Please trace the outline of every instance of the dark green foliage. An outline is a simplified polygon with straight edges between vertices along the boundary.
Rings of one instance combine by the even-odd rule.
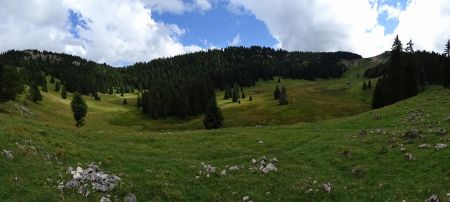
[[[63,86],[61,92],[61,97],[62,99],[66,99],[67,97],[67,92],[65,86]]]
[[[142,100],[140,95],[138,93],[136,104],[136,108],[139,109],[142,107]]]
[[[55,85],[55,91],[58,92],[59,92],[61,87],[60,82],[56,82]]]
[[[224,91],[224,100],[228,100],[228,99],[232,98],[232,93],[231,89],[227,86]]]
[[[55,80],[53,76],[51,76],[50,79],[50,83],[53,83],[51,84],[55,83]]]
[[[249,96],[249,101],[253,101],[252,96]]]
[[[20,94],[23,90],[23,85],[21,77],[19,71],[15,68],[4,66],[0,66],[0,103],[15,99],[18,94]]]
[[[49,93],[48,92],[47,81],[45,76],[46,75],[42,76],[41,88],[43,92]]]
[[[240,96],[239,95],[239,86],[236,84],[235,83],[232,93],[232,101],[234,102],[238,102]]]
[[[274,99],[277,99],[278,100],[280,96],[280,90],[277,84],[275,91],[274,92]]]
[[[97,92],[96,91],[93,95],[93,96],[96,101],[100,101],[101,99]]]
[[[364,81],[362,86],[362,90],[367,90],[368,88],[366,82],[367,81]]]
[[[279,77],[277,82],[280,83],[281,82],[281,78]]]
[[[42,101],[42,96],[39,89],[37,85],[33,85],[31,86],[30,87],[30,100],[36,103],[39,101]]]
[[[224,119],[221,111],[219,107],[218,107],[215,99],[211,99],[209,102],[205,112],[203,122],[205,129],[217,129],[222,127]]]
[[[114,89],[111,87],[108,91],[109,96],[110,95],[114,94]]]
[[[242,92],[241,97],[243,99],[245,99],[245,94],[246,93]]]
[[[368,90],[372,89],[372,85],[371,80],[369,80],[367,85],[367,89],[370,89]]]
[[[128,104],[127,99],[123,99],[123,105],[127,105]]]
[[[76,124],[75,124],[77,128],[82,126],[86,123],[84,123],[85,117],[87,113],[88,108],[87,105],[81,95],[81,94],[78,93],[74,93],[73,98],[71,102],[71,106],[75,121],[76,121]]]
[[[285,87],[286,86],[282,86],[279,96],[278,101],[279,101],[279,105],[287,105],[289,103],[286,90]]]

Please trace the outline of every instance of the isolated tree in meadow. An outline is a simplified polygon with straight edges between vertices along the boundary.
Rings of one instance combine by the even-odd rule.
[[[252,96],[249,96],[249,101],[253,101]]]
[[[140,95],[138,94],[136,102],[136,108],[139,110],[142,106],[142,100]]]
[[[280,95],[280,90],[277,84],[275,91],[274,92],[274,99],[279,99]]]
[[[286,86],[282,86],[281,91],[279,95],[279,104],[282,105],[287,105],[289,102],[287,97],[287,93],[285,87]]]
[[[371,80],[369,80],[367,85],[367,89],[372,89],[372,87]]]
[[[58,92],[59,92],[61,87],[60,82],[56,82],[55,85],[55,91]]]
[[[224,91],[224,100],[226,100],[230,98],[231,96],[230,95],[230,91],[229,87],[226,87]]]
[[[76,121],[76,127],[78,128],[84,125],[85,123],[84,124],[85,117],[87,113],[88,107],[81,95],[82,94],[76,93],[74,93],[73,98],[71,102],[71,106],[75,121]]]
[[[205,129],[209,130],[210,129],[217,129],[222,127],[224,119],[221,111],[219,107],[218,107],[215,99],[211,99],[209,102],[205,112],[203,122]]]
[[[279,77],[277,82],[280,83],[281,82],[281,78]]]
[[[232,98],[233,102],[238,102],[239,98],[239,87],[236,83],[232,92]]]
[[[128,103],[127,104],[127,99],[123,99],[123,105],[127,105]]]
[[[61,97],[64,99],[68,98],[67,97],[67,92],[65,86],[63,86],[61,92]]]
[[[21,93],[23,90],[23,86],[21,78],[19,73],[16,68],[8,67],[4,66],[0,66],[0,103],[15,99],[17,95]]]
[[[444,54],[446,57],[450,57],[450,40],[448,40],[445,46],[445,49]]]
[[[243,91],[241,97],[243,99],[245,99],[245,93]]]
[[[30,88],[30,97],[31,101],[35,102],[36,104],[38,101],[42,101],[42,96],[39,89],[37,85],[33,84]]]
[[[362,90],[367,90],[367,86],[366,81],[364,81],[362,86]]]
[[[409,53],[413,53],[414,51],[414,47],[413,49],[414,44],[411,39],[406,45],[405,52]]]
[[[42,91],[48,93],[48,89],[46,80],[45,75],[43,79],[44,79],[44,80],[41,87]]]

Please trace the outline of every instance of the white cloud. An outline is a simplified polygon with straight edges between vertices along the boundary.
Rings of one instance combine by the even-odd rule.
[[[167,12],[177,14],[182,14],[186,12],[190,12],[195,11],[204,12],[209,10],[213,7],[211,1],[212,0],[193,0],[192,2],[188,2],[184,0],[146,0],[146,2],[151,8],[160,13],[164,13]]]
[[[38,49],[69,53],[85,57],[89,59],[114,65],[128,64],[140,61],[147,61],[154,58],[171,56],[202,49],[197,46],[193,45],[185,46],[178,40],[186,31],[175,25],[155,21],[151,16],[151,10],[142,2],[138,0],[111,1],[105,0],[88,1],[84,0],[64,0],[30,1],[20,0],[14,1],[1,0],[0,15],[0,51],[5,51],[11,49]],[[73,10],[78,13],[86,20],[88,29],[77,28],[79,38],[72,35],[69,31],[68,13],[69,9]]]
[[[423,49],[432,51],[443,52],[445,42],[450,39],[450,1],[446,0],[435,0],[431,1],[427,0],[413,0],[407,5],[406,9],[399,14],[399,24],[394,31],[394,33],[398,34],[405,44],[411,38],[415,44],[416,49]]]
[[[276,1],[268,0],[229,0],[231,5],[227,6],[233,10],[245,9],[266,25],[272,35],[278,42],[277,47],[289,50],[320,51],[327,51],[346,50],[356,52],[366,57],[376,55],[390,48],[395,34],[399,33],[401,38],[407,39],[411,38],[419,47],[434,50],[443,44],[444,39],[450,37],[450,17],[450,0],[437,0],[433,1],[423,0],[409,0],[407,6],[403,10],[399,4],[394,7],[386,4],[385,0],[344,0],[340,1],[332,0],[280,0]],[[384,34],[385,28],[378,23],[378,18],[383,12],[387,13],[389,20],[398,18],[400,22],[393,34]]]
[[[232,40],[231,42],[228,42],[229,46],[238,46],[242,43],[241,42],[240,34],[237,34]]]

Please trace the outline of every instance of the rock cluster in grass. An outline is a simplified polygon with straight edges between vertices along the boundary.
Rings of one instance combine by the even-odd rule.
[[[199,171],[199,175],[201,176],[205,176],[209,178],[210,176],[211,175],[215,173],[216,171],[216,167],[213,166],[208,164],[201,163],[201,167]]]
[[[363,129],[359,130],[358,134],[361,136],[366,135],[367,135],[367,131]]]
[[[422,139],[424,136],[422,132],[419,130],[414,128],[412,129],[407,131],[403,134],[403,138],[412,139]]]
[[[447,144],[443,143],[438,143],[437,145],[436,143],[435,149],[437,150],[441,150],[447,147]]]
[[[12,151],[10,151],[5,149],[4,148],[2,152],[5,157],[6,158],[10,160],[14,159],[13,158],[13,154]]]
[[[263,175],[267,174],[272,171],[277,171],[278,161],[276,158],[272,158],[270,161],[266,156],[263,156],[258,159],[259,160],[252,159],[251,163],[252,167],[249,169],[253,170],[256,170],[260,172]]]
[[[410,153],[405,153],[404,156],[405,159],[411,161],[415,160],[415,157]]]
[[[443,136],[448,134],[447,130],[443,128],[439,128],[436,132],[437,135]]]
[[[136,196],[133,194],[128,194],[124,199],[125,202],[136,202],[137,200]]]
[[[439,202],[440,201],[438,196],[434,194],[433,195],[429,197],[429,198],[424,201],[426,202]]]
[[[332,191],[333,185],[330,183],[325,183],[324,185],[323,183],[323,188],[325,192],[330,193]]]
[[[429,144],[420,144],[419,147],[420,148],[422,149],[431,148],[431,145]]]
[[[72,175],[72,179],[65,184],[64,188],[71,189],[78,189],[78,193],[86,197],[93,191],[104,193],[111,191],[118,185],[121,180],[119,177],[113,174],[108,174],[101,170],[94,164],[90,164],[84,169],[79,166],[75,169],[71,167],[68,168],[67,173]]]

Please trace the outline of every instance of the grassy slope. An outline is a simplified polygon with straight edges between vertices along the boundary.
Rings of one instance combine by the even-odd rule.
[[[379,110],[366,112],[355,116],[312,123],[302,123],[290,126],[244,127],[228,128],[215,131],[191,130],[162,132],[147,130],[155,122],[142,126],[140,122],[126,121],[119,124],[113,121],[118,117],[135,113],[130,106],[121,106],[121,98],[103,95],[100,103],[87,98],[90,109],[86,126],[80,129],[74,129],[68,101],[60,100],[54,91],[47,94],[43,103],[38,105],[29,103],[29,107],[38,115],[32,120],[23,119],[8,113],[0,113],[0,149],[12,150],[16,157],[12,160],[0,159],[0,198],[6,201],[57,201],[62,197],[55,187],[58,180],[68,180],[69,176],[64,174],[67,166],[95,162],[107,171],[118,174],[125,182],[113,193],[121,198],[128,193],[135,193],[140,201],[237,201],[247,194],[255,201],[357,201],[365,200],[382,201],[422,201],[434,193],[443,196],[450,191],[449,148],[439,151],[432,149],[417,149],[418,145],[423,142],[434,144],[442,140],[431,132],[426,132],[426,138],[408,143],[404,147],[416,157],[417,161],[406,161],[398,146],[390,147],[389,141],[403,143],[402,138],[394,138],[415,125],[426,131],[443,127],[450,130],[450,123],[442,121],[450,114],[450,91],[436,87],[432,87],[419,96]],[[356,104],[360,99],[361,111],[367,110],[366,96],[361,93],[353,74],[361,69],[355,67],[341,80],[320,81],[315,84],[326,89],[320,92],[335,92],[337,96],[348,95]],[[279,170],[264,176],[247,171],[251,158],[258,158],[263,155],[279,158],[280,163]],[[215,176],[208,178],[195,179],[201,162],[209,163],[222,169],[227,165],[246,165],[247,169],[232,173],[225,177]],[[405,121],[408,111],[420,109],[431,115],[423,121]],[[317,192],[305,193],[309,188],[316,189],[318,185],[313,185],[314,179],[320,184],[331,182],[334,186],[332,193]],[[355,135],[363,128],[372,131],[382,127],[389,132],[383,135],[370,133],[366,136]],[[65,191],[65,201],[84,200],[76,192]],[[226,118],[237,105],[221,102]],[[351,172],[354,166],[359,166],[366,174],[360,178]],[[32,140],[37,152],[33,152],[30,145],[22,149],[16,144],[25,145],[26,140]],[[290,85],[308,86],[308,82],[285,81]],[[272,82],[255,86],[254,92],[266,85],[272,88]],[[98,201],[101,195],[95,194],[87,198],[91,201]],[[341,154],[346,150],[351,150],[352,156],[348,159]],[[353,87],[339,91],[349,81]],[[381,114],[381,120],[374,120],[374,114]],[[265,99],[259,95],[254,97],[256,102]],[[268,101],[257,104],[269,104],[270,95],[266,94]],[[334,118],[333,112],[323,117]],[[243,107],[254,103],[243,103],[238,107]],[[380,153],[384,145],[388,153]],[[52,160],[45,159],[47,153],[52,156]],[[8,111],[8,105],[4,105],[1,110]],[[137,126],[121,127],[131,123]],[[185,127],[195,125],[189,122]],[[277,111],[268,112],[277,115]],[[324,93],[323,97],[332,96]]]

